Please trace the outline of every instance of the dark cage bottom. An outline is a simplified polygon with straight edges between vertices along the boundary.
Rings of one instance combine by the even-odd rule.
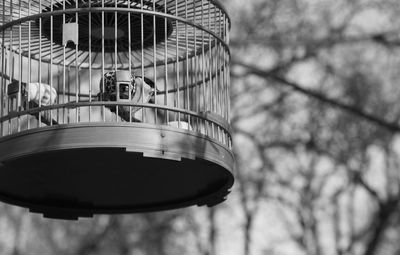
[[[74,128],[58,129],[48,129],[47,131],[14,136],[6,140],[0,140],[0,153],[10,151],[9,155],[15,155],[0,162],[0,200],[9,203],[29,208],[33,212],[41,213],[47,218],[76,219],[80,217],[90,217],[94,214],[113,214],[143,212],[173,209],[193,205],[205,205],[212,206],[224,201],[233,183],[233,177],[230,171],[214,160],[206,160],[210,156],[189,158],[174,158],[174,153],[168,155],[174,148],[159,151],[146,149],[142,152],[138,152],[143,148],[144,141],[134,140],[135,145],[133,149],[128,149],[119,137],[114,135],[116,142],[122,145],[105,147],[100,143],[87,142],[101,134],[106,134],[110,135],[111,127],[98,127],[94,135],[86,134],[88,141],[83,138],[86,132],[91,132],[89,128],[79,128],[81,140],[74,136]],[[163,138],[173,141],[184,134],[170,130],[163,130]],[[57,146],[47,143],[43,143],[43,137],[50,137],[57,142]],[[26,149],[26,141],[36,144],[40,151],[35,153],[35,148]],[[200,146],[196,150],[216,146],[206,141],[204,147]],[[192,142],[197,143],[199,138],[193,137]],[[230,153],[222,157],[229,160]],[[140,127],[133,133],[141,133]],[[130,130],[127,126],[121,128]],[[182,150],[187,150],[184,144]]]

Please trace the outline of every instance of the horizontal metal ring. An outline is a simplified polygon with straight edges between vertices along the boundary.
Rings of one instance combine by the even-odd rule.
[[[58,109],[73,109],[82,107],[95,106],[127,106],[144,108],[148,108],[156,110],[165,110],[167,111],[190,115],[192,117],[198,118],[203,120],[208,121],[222,128],[226,132],[230,135],[232,132],[230,125],[225,119],[216,114],[209,112],[203,113],[198,113],[188,110],[181,109],[174,107],[158,105],[154,104],[142,103],[116,102],[106,102],[96,101],[92,102],[86,101],[88,102],[72,102],[63,104],[59,104],[44,106],[21,111],[16,111],[9,114],[0,118],[0,123],[3,123],[13,118],[16,118],[21,116],[34,114],[46,111]]]

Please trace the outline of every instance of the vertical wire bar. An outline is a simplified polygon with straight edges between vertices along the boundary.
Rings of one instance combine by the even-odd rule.
[[[49,66],[50,72],[49,76],[50,82],[49,81],[50,86],[50,102],[52,102],[53,98],[52,99],[53,81],[53,14],[51,14],[50,17],[50,68]],[[53,119],[52,110],[50,110],[50,125],[53,125]],[[52,13],[53,11],[53,0],[51,0],[50,5],[51,6],[50,9]],[[57,95],[56,93],[56,97],[57,99]]]
[[[221,75],[220,62],[221,48],[221,44],[219,41],[215,40],[217,45],[216,51],[217,49],[216,60],[216,80],[217,100],[217,111],[219,115],[222,115],[221,106]],[[221,12],[222,11],[218,10],[218,20],[217,18],[218,26],[218,36],[221,37],[220,30],[221,32],[221,21],[220,23],[221,17]]]
[[[1,80],[0,95],[0,117],[4,117],[5,99],[5,90],[4,92],[6,82],[5,75],[4,77],[5,71],[5,65],[6,60],[5,53],[5,30],[2,31],[2,35],[1,48],[2,46],[1,53],[2,63],[1,72],[2,76]],[[3,24],[5,24],[5,0],[3,0],[2,3],[3,10],[2,15]],[[3,131],[4,133],[3,126],[3,122],[1,122],[0,125],[0,137],[4,136]]]
[[[141,7],[141,25],[140,23],[141,31],[141,68],[142,86],[142,105],[144,102],[144,23],[143,18],[144,20],[143,7],[143,0],[140,1]],[[146,108],[142,107],[142,122],[145,122],[146,118]]]
[[[13,48],[13,44],[14,38],[13,39],[14,34],[13,31],[13,27],[14,26],[10,27],[9,47],[10,58],[9,59],[9,78],[11,83],[14,77],[14,56],[12,46]],[[10,1],[10,16],[12,20],[13,16],[12,18],[13,13],[13,1]]]
[[[186,80],[185,78],[186,87],[185,91],[186,97],[186,108],[189,112],[190,108],[190,104],[189,89],[189,58],[188,35],[188,26],[186,22],[185,25],[185,46],[186,56],[185,54],[186,61],[185,59],[186,65]],[[187,22],[188,18],[188,8],[187,1],[185,1],[185,19]],[[190,126],[190,117],[188,114],[187,118],[188,124],[188,130]]]
[[[90,8],[88,15],[88,29],[89,33],[88,37],[89,53],[88,51],[89,65],[89,101],[91,104],[92,100],[92,29],[92,19],[91,4],[91,0],[89,0],[89,10]],[[90,103],[89,108],[89,110],[88,117],[90,123],[91,121],[92,108]]]
[[[202,30],[202,69],[202,77],[203,97],[203,109],[204,113],[206,113],[208,109],[208,105],[207,100],[208,99],[207,94],[206,84],[205,77],[206,68],[205,57],[205,39],[204,30]],[[201,0],[201,26],[204,27],[204,0]],[[203,119],[204,126],[204,130],[206,137],[208,134],[207,121],[204,121]]]
[[[42,40],[41,36],[42,32],[42,17],[40,17],[39,20],[39,54],[38,59],[39,63],[38,70],[38,78],[39,86],[38,91],[39,97],[38,95],[39,100],[38,104],[40,109],[42,106],[41,102],[42,92],[41,90],[42,86]],[[38,113],[38,127],[41,127],[42,123],[41,124],[42,115],[42,111],[41,109]],[[42,0],[39,0],[39,13],[41,13],[42,5]]]
[[[225,98],[226,116],[226,120],[229,121],[229,106],[230,108],[229,101],[229,84],[228,80],[229,76],[230,75],[228,70],[229,62],[227,62],[228,53],[227,50],[224,50],[224,54],[225,72]],[[225,36],[225,40],[227,39],[227,35],[229,32],[227,28],[227,19],[225,15],[224,24]]]
[[[73,94],[71,88],[71,68],[72,60],[70,60],[70,59],[71,54],[67,59],[68,59],[68,67],[67,65],[68,74],[66,80],[67,78],[67,100],[69,104],[70,102],[71,104],[72,100],[71,98]],[[71,110],[74,110],[70,108],[68,108],[68,122],[69,124],[72,120],[71,119],[70,113],[71,115]],[[72,50],[69,51],[73,54]]]
[[[11,69],[13,55],[12,54],[12,27],[10,27],[9,30],[9,36],[8,41],[9,39],[8,50],[8,63],[6,67],[6,73],[8,73],[9,84],[12,80],[12,76]],[[10,99],[7,94],[8,90],[8,87],[6,83],[6,88],[5,95],[6,93],[6,98],[8,98],[8,103],[7,114],[9,115],[12,105],[12,104],[10,101]],[[8,130],[8,134],[11,134],[11,120],[12,119],[8,118],[7,123]],[[9,12],[10,10],[10,16],[12,20],[12,2],[10,2],[10,7]]]
[[[225,117],[226,121],[230,122],[229,118],[228,109],[229,109],[228,98],[229,97],[228,90],[228,86],[229,86],[228,82],[228,78],[229,74],[227,68],[227,62],[226,60],[227,56],[227,52],[225,48],[224,49],[223,53],[224,73],[224,99],[225,113]],[[224,12],[223,26],[224,40],[226,43],[227,37],[227,32],[228,34],[227,27],[227,20],[226,15]],[[230,144],[230,135],[227,131],[226,137],[227,141],[227,145],[229,148]]]
[[[212,113],[216,112],[214,111],[213,88],[213,78],[212,69],[213,60],[212,51],[213,49],[212,44],[211,35],[212,34],[208,33],[208,81],[209,101],[211,114]],[[208,31],[212,31],[211,24],[211,4],[209,1],[208,6],[208,22],[207,27]],[[211,138],[215,139],[214,132],[214,124],[213,122],[209,122],[210,130],[211,134]]]
[[[7,47],[8,45],[6,41],[4,41],[5,47],[6,60],[5,67],[5,73],[7,78],[5,78],[4,91],[4,98],[5,102],[4,107],[4,115],[8,115],[10,107],[10,100],[7,94],[9,81],[8,81],[10,77],[9,76],[10,57],[9,51]],[[9,120],[7,118],[7,123],[3,123],[5,124],[7,128],[6,131],[8,132],[9,128],[8,129],[9,124]],[[8,30],[11,28],[7,29],[7,33],[8,35],[9,33],[9,31]],[[9,39],[8,38],[7,35],[6,36],[5,40]],[[6,133],[7,136],[9,133]]]
[[[218,114],[218,100],[217,102],[218,96],[217,92],[218,80],[217,63],[218,43],[217,39],[214,35],[213,38],[213,45],[212,54],[213,58],[212,58],[213,78],[213,86],[212,84],[213,92],[214,108],[214,112]],[[213,14],[214,22],[213,27],[214,25],[214,33],[216,33],[216,9],[215,5],[213,10],[214,10]]]
[[[155,105],[157,105],[157,68],[156,61],[157,63],[156,54],[157,56],[156,47],[157,43],[156,36],[157,35],[156,30],[156,17],[154,13],[153,15],[153,68],[154,86],[154,97]],[[155,124],[157,124],[157,117],[158,109],[156,106],[155,111]],[[153,12],[157,11],[156,10],[155,5],[155,1],[157,0],[153,0]]]
[[[75,42],[75,88],[75,104],[76,102],[75,111],[76,114],[75,121],[77,124],[80,120],[80,109],[78,106],[80,91],[79,76],[79,72],[78,53],[78,44],[79,42]],[[79,23],[79,21],[78,12],[76,9],[75,14],[75,21],[78,25]],[[75,8],[78,9],[78,1],[76,1],[75,4]],[[76,34],[77,32],[77,40],[79,41],[79,35],[78,31],[75,31]]]
[[[63,104],[65,104],[66,96],[65,94],[66,90],[66,63],[65,65],[66,57],[66,45],[63,45]],[[65,117],[66,111],[65,107],[63,107],[63,122],[65,121]],[[65,11],[65,1],[67,0],[63,0],[63,11]],[[63,24],[65,24],[65,13],[63,13]],[[67,119],[67,123],[69,123],[69,109],[67,112],[68,114]]]
[[[194,78],[195,92],[194,90],[195,109],[196,113],[199,113],[200,109],[200,98],[198,80],[198,62],[197,43],[197,33],[196,26],[194,26],[194,69],[193,67],[194,74]],[[197,24],[196,7],[196,0],[193,0],[193,10],[192,10],[194,17],[194,23]],[[199,122],[199,118],[196,118],[196,131],[198,132],[199,125],[198,120]]]
[[[216,47],[215,67],[216,75],[215,74],[216,82],[216,93],[217,93],[216,97],[216,101],[217,113],[221,116],[222,116],[221,109],[221,96],[220,98],[221,92],[221,87],[220,58],[220,52],[221,45],[219,41],[215,37]],[[215,25],[216,33],[219,39],[221,36],[219,32],[220,30],[220,13],[218,9],[217,23]]]
[[[102,44],[102,57],[101,62],[102,60],[101,67],[101,71],[102,77],[101,75],[102,83],[102,92],[104,95],[105,91],[105,84],[104,74],[105,72],[104,67],[105,61],[104,36],[105,31],[104,30],[104,0],[102,0],[102,6],[101,19],[102,19],[101,23],[101,27],[102,39],[101,38]],[[106,105],[102,104],[102,114],[103,122],[105,122],[105,106]],[[101,100],[103,101],[104,99],[102,98]]]
[[[8,67],[8,76],[11,83],[12,80],[12,72],[13,58],[14,58],[12,50],[12,45],[13,35],[12,26],[10,29],[9,35],[10,33],[9,42],[9,55],[8,62],[9,60]],[[11,134],[11,118],[9,118],[8,121],[8,134]],[[10,2],[10,7],[11,5],[10,12],[10,17],[12,13],[12,2]],[[8,111],[8,113],[9,115],[12,105],[9,104]],[[6,93],[8,91],[8,87],[7,89]]]
[[[224,57],[224,53],[225,49],[223,47],[221,43],[220,46],[220,54],[219,59],[220,57],[220,63],[217,68],[220,68],[220,83],[221,81],[220,88],[220,99],[221,115],[225,120],[225,70]],[[220,27],[220,36],[222,40],[225,40],[224,33],[224,19],[225,17],[222,11],[220,11],[220,21],[219,19]],[[226,133],[224,129],[222,129],[223,143],[225,145],[227,145],[226,140]]]
[[[30,93],[31,76],[31,53],[31,45],[32,44],[28,43],[28,77],[27,81],[28,83],[27,88],[28,92],[27,99],[27,103],[26,107],[28,111],[30,109],[29,100],[31,96]],[[28,21],[28,40],[30,43],[31,39],[31,21]],[[29,131],[30,127],[30,116],[28,113],[27,118],[27,128]],[[31,0],[29,0],[28,7],[28,16],[30,16],[31,8]]]
[[[214,60],[212,51],[213,51],[215,46],[212,46],[212,42],[211,35],[212,34],[208,33],[209,43],[209,47],[208,51],[209,55],[208,61],[209,59],[209,68],[208,66],[209,74],[209,82],[210,100],[210,104],[211,112],[215,114],[214,94],[213,87],[214,83],[213,82],[213,66]],[[211,22],[211,4],[209,1],[208,6],[208,31],[212,31]],[[211,128],[211,136],[214,140],[215,138],[215,127],[214,122],[210,122]]]
[[[57,96],[57,104],[61,104],[60,94],[61,89],[60,87],[62,76],[58,74],[60,74],[60,67],[58,64],[56,67],[56,73],[57,71],[56,78]],[[60,108],[57,107],[56,112],[57,123],[61,123],[60,120],[61,112],[62,112]]]
[[[17,106],[17,110],[18,112],[21,111],[22,90],[22,51],[21,46],[22,36],[21,23],[19,23],[19,43],[18,47],[19,57],[19,72],[18,85],[18,89]],[[21,131],[20,124],[21,126],[20,119],[20,115],[18,115],[17,122],[17,132],[19,132]],[[21,19],[21,0],[19,0],[19,19]]]
[[[117,11],[115,11],[114,14],[114,61],[115,79],[117,78],[117,68],[118,62],[117,41],[118,33],[117,35],[118,30],[117,23]],[[118,122],[119,110],[119,105],[117,105],[116,108],[116,122]],[[117,102],[119,101],[120,97],[120,90],[118,86],[117,90],[118,88],[117,94],[119,98],[117,98]],[[115,3],[115,8],[117,8],[117,0],[115,0],[114,5]],[[115,80],[116,84],[119,81]]]
[[[9,61],[9,66],[8,70],[10,83],[14,80],[15,70],[15,66],[14,68],[15,62],[15,57],[13,53],[13,44],[14,40],[13,35],[13,27],[10,27],[9,49],[10,56]],[[9,102],[10,108],[8,109],[8,113],[10,113],[10,109],[14,109],[16,107],[17,103],[17,99],[14,100],[14,97],[12,100],[8,100]],[[13,118],[9,117],[11,118],[8,118],[9,132],[10,135],[11,130],[11,126],[12,120]],[[10,14],[14,13],[13,12],[13,9],[12,4],[11,2],[11,9]],[[11,15],[10,15],[11,17],[13,16]],[[8,87],[7,90],[8,92]]]
[[[14,81],[16,76],[17,76],[16,73],[15,68],[16,70],[16,57],[17,59],[16,53],[13,49],[15,38],[15,37],[18,38],[13,31],[14,27],[12,27],[11,30],[13,33],[12,41],[10,43],[10,53],[12,53],[12,57],[11,72],[10,81]],[[15,100],[15,107],[13,101],[13,110],[14,108],[16,112],[18,111],[17,106],[17,101],[18,95],[17,98]],[[10,127],[12,128],[12,123],[14,118],[10,118]],[[11,134],[12,132],[14,130],[10,129]],[[13,12],[11,13],[14,13],[14,9]],[[20,92],[17,93],[20,94]],[[18,66],[17,67],[18,69]]]
[[[197,56],[196,55],[196,48],[194,48],[194,54],[191,58],[190,63],[190,70],[191,74],[190,79],[191,88],[191,92],[190,96],[192,101],[192,111],[196,112],[197,114],[197,82],[196,84],[197,78],[197,71],[195,68]],[[197,129],[197,118],[193,116],[192,117],[192,126],[191,124],[192,131],[198,130]]]
[[[222,71],[222,101],[223,115],[224,119],[227,119],[226,108],[226,86],[226,75],[225,56],[225,48],[222,48]],[[225,42],[226,38],[225,37],[225,14],[223,14],[222,21],[222,30],[221,32],[223,41]]]
[[[38,91],[39,95],[39,108],[43,107],[42,106],[41,99],[42,95],[41,91],[42,85],[42,40],[41,36],[42,32],[42,17],[40,17],[39,20],[39,57],[38,55],[39,60],[39,64],[38,71],[39,77],[38,79],[39,83],[39,87]],[[42,119],[42,110],[40,110],[38,116],[39,117],[38,126],[39,127],[43,124],[41,123]],[[42,0],[39,0],[39,13],[41,13],[42,5]]]
[[[196,112],[199,113],[200,113],[201,109],[201,84],[200,80],[201,76],[200,65],[200,52],[196,54],[195,64],[196,74],[196,81],[195,79],[196,85],[197,90],[196,88],[197,107]],[[201,119],[199,118],[197,118],[197,132],[201,132]]]
[[[230,54],[228,53],[226,53],[226,57],[227,73],[227,116],[229,123],[230,121],[230,100],[230,64],[229,66],[230,60]],[[226,22],[226,30],[227,42],[229,46],[229,22]]]
[[[226,55],[226,51],[225,47],[221,44],[221,63],[222,87],[222,91],[221,96],[223,104],[222,105],[222,110],[223,118],[228,121],[228,117],[227,110],[228,106],[226,96],[227,85],[226,78],[227,80],[226,59],[225,61]],[[221,12],[222,16],[221,23],[222,23],[221,32],[221,36],[223,41],[225,42],[226,38],[226,17],[225,13]],[[224,130],[224,142],[225,146],[229,147],[229,132],[226,130]]]
[[[208,33],[208,76],[208,92],[210,99],[209,97],[210,111],[213,112],[214,112],[213,106],[212,89],[212,48],[211,37],[210,33]],[[207,27],[208,31],[212,30],[211,29],[211,10],[210,3],[208,3],[208,23]]]
[[[176,93],[177,99],[177,108],[181,109],[180,108],[180,84],[179,63],[180,65],[179,56],[179,29],[178,25],[179,23],[177,19],[176,22],[176,65],[176,79],[177,85],[176,83],[177,89]],[[178,18],[178,0],[175,0],[175,13]],[[181,122],[180,111],[178,111],[178,112],[178,127],[182,126],[181,125],[180,120]]]
[[[164,90],[165,94],[164,95],[164,105],[167,106],[168,106],[168,54],[167,56],[168,48],[168,40],[167,42],[168,33],[167,29],[168,29],[167,23],[167,19],[168,18],[164,17],[164,46],[165,44],[164,51],[164,65],[165,69],[164,72],[165,72]],[[167,109],[165,112],[166,119],[165,120],[166,122],[164,123],[168,124],[169,122],[169,114]],[[166,16],[167,12],[167,0],[164,0],[164,13]]]
[[[220,57],[220,42],[215,38],[216,49],[215,60],[215,80],[216,100],[216,106],[217,114],[222,115],[221,113],[221,109],[220,104],[221,104],[220,95],[220,90],[221,92],[220,85]],[[218,33],[216,30],[216,34],[220,37],[219,30],[220,32],[220,21],[221,15],[220,17],[220,13],[218,10],[218,16],[217,18],[216,11],[217,13],[217,9],[215,6],[215,10],[214,14],[215,18],[215,22],[218,22]],[[221,130],[219,124],[217,127],[217,138],[221,143]],[[215,24],[215,28],[217,31],[217,24]]]
[[[129,63],[128,67],[130,75],[132,75],[132,64],[133,66],[132,59],[132,55],[131,34],[131,14],[129,10],[128,15],[128,46],[129,44],[128,51],[128,63]],[[129,121],[131,124],[132,120],[132,107],[130,104],[129,109]],[[129,90],[129,99],[131,102],[132,98],[132,94]],[[128,8],[129,9],[131,8],[131,4],[129,1]],[[137,92],[138,91],[134,92],[137,93]],[[133,78],[135,79],[135,77]],[[135,80],[133,81],[135,82]]]
[[[190,69],[190,84],[191,88],[190,90],[191,106],[191,110],[195,112],[196,112],[196,96],[197,84],[195,83],[196,77],[196,71],[194,67],[196,58],[195,47],[194,50],[194,55],[191,56],[190,60],[189,64],[190,63],[189,67]],[[196,123],[196,118],[193,116],[191,116],[192,130],[194,130]]]
[[[68,103],[72,102],[71,97],[73,94],[71,91],[71,61],[69,61],[69,63],[67,67],[68,71],[67,80],[68,87],[67,92]],[[70,123],[70,118],[69,113],[70,115],[70,111],[68,108],[68,123]]]

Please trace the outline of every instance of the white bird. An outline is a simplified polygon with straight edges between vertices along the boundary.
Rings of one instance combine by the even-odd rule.
[[[26,86],[25,91],[25,95],[24,95],[28,101],[28,102],[37,104],[39,106],[46,106],[51,105],[55,103],[57,99],[57,92],[54,88],[47,84],[39,83],[28,83]]]
[[[23,101],[25,101],[24,107],[27,109],[26,101],[29,105],[29,109],[34,108],[45,106],[53,105],[57,100],[57,92],[54,88],[47,84],[41,83],[23,83],[22,90]],[[41,111],[41,117],[43,118],[39,118],[39,114],[37,113],[32,114],[39,120],[40,119],[43,123],[47,125],[54,124],[59,124],[55,120],[50,118],[50,111]]]

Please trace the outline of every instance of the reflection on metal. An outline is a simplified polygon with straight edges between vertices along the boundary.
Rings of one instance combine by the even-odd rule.
[[[229,35],[230,21],[225,11],[216,0],[4,0],[0,4],[0,44],[0,200],[25,207],[49,217],[60,218],[76,218],[101,213],[128,213],[169,209],[198,204],[211,206],[224,201],[233,183],[232,171],[234,166],[231,132],[229,122]]]

